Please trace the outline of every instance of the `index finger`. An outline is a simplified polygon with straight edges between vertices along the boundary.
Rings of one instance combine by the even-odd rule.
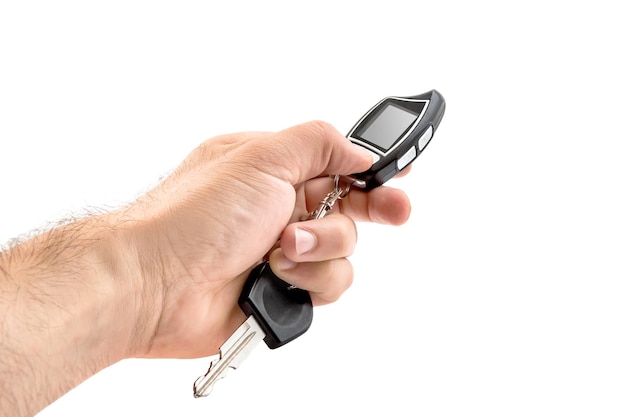
[[[356,221],[373,222],[381,224],[398,225],[404,224],[409,218],[411,211],[411,206],[409,198],[404,191],[386,186],[381,186],[366,192],[354,189],[347,194],[340,202],[341,212],[349,216]]]
[[[351,217],[354,221],[365,222],[373,222],[382,224],[401,225],[407,221],[411,212],[410,200],[404,191],[387,186],[381,186],[366,192],[352,186],[348,194],[337,202],[333,210],[339,209],[342,213]],[[306,183],[306,205],[309,212],[316,207],[319,202],[332,188],[334,181],[330,178],[322,178]]]
[[[353,186],[347,194],[336,203],[334,210],[338,208],[344,214],[359,222],[373,222],[382,224],[399,225],[404,224],[409,218],[411,211],[410,200],[404,191],[384,185],[367,191],[363,191]],[[305,185],[306,211],[310,213],[334,186],[334,181],[330,176],[309,181]],[[395,177],[405,174],[410,170],[406,169]]]

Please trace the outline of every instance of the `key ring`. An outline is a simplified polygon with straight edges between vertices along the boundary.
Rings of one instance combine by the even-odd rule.
[[[340,175],[334,175],[334,187],[320,202],[316,208],[309,214],[308,219],[320,219],[326,216],[336,203],[347,195],[351,187],[351,183],[342,178]],[[345,184],[341,184],[342,180]]]
[[[342,191],[337,198],[340,199],[344,198],[348,193],[350,190],[352,183],[351,181],[348,181],[346,177],[339,175],[335,175],[334,178],[334,191],[337,192],[337,191],[342,190]],[[340,183],[343,182],[343,184]]]

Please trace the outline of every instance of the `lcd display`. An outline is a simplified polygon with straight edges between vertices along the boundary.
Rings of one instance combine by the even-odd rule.
[[[393,145],[417,119],[418,115],[392,103],[388,103],[374,118],[355,134],[364,140],[387,152]]]

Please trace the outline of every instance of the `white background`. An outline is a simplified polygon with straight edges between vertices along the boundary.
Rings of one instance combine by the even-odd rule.
[[[625,109],[624,21],[618,1],[526,1],[334,2],[243,1],[197,2],[75,1],[0,3],[0,242],[89,207],[115,207],[133,199],[181,161],[198,143],[217,134],[247,130],[277,130],[312,119],[326,120],[345,133],[368,107],[387,95],[413,95],[437,88],[447,100],[447,112],[435,137],[408,177],[390,183],[407,191],[414,205],[411,220],[401,228],[359,224],[359,245],[353,258],[356,282],[337,304],[316,309],[312,328],[303,337],[274,352],[261,345],[238,371],[231,372],[208,399],[192,399],[191,383],[209,365],[207,360],[127,360],[101,372],[40,413],[41,417],[66,416],[352,415],[469,416],[615,416],[626,414],[626,296]]]

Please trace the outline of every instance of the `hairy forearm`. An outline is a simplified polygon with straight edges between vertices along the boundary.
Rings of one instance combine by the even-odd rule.
[[[126,225],[112,214],[81,219],[35,237],[0,254],[0,416],[31,416],[81,382],[102,369],[124,358],[138,354],[150,336],[138,317],[146,317],[142,295],[146,289],[137,275],[142,272],[135,263],[134,248],[127,238]]]

